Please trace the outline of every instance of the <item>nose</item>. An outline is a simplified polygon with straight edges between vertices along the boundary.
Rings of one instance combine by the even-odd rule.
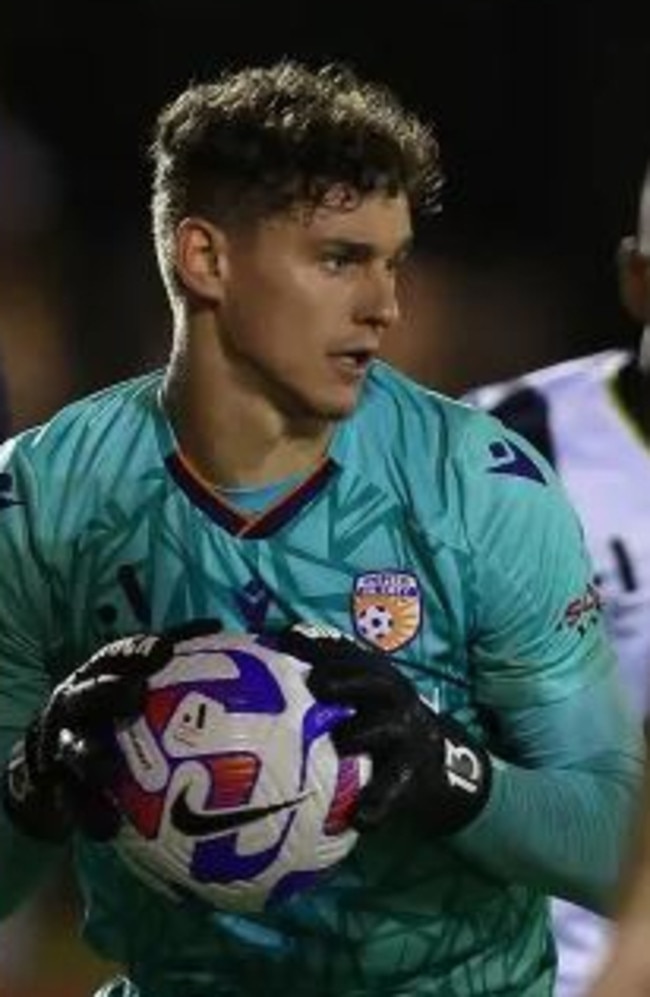
[[[378,331],[383,331],[397,322],[400,316],[400,310],[397,289],[396,274],[392,271],[382,267],[372,271],[365,284],[359,307],[359,318],[362,323],[371,326]]]

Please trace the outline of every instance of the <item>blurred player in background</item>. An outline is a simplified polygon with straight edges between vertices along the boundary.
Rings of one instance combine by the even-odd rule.
[[[621,897],[605,967],[596,984],[589,992],[589,997],[647,997],[650,993],[650,772],[646,766],[646,783],[638,828],[621,889]],[[646,634],[645,653],[646,679],[650,666],[650,613],[648,591],[650,584],[650,505],[648,476],[650,469],[648,450],[650,438],[650,169],[649,165],[642,193],[637,240],[629,239],[624,243],[622,257],[625,264],[623,285],[625,298],[634,316],[645,324],[639,363],[628,387],[628,408],[640,435],[639,445],[645,447],[645,453],[640,455],[636,478],[630,483],[641,509],[645,498],[645,548],[639,548],[645,559],[641,567],[645,596],[638,622],[639,630]],[[639,672],[637,697],[642,705],[648,708],[647,689]]]
[[[156,250],[174,316],[173,348],[168,366],[68,407],[46,424],[9,442],[0,454],[7,498],[0,519],[0,750],[5,761],[0,839],[0,917],[15,909],[72,834],[88,911],[86,935],[99,952],[125,965],[128,976],[106,986],[103,995],[154,997],[300,993],[301,997],[427,995],[549,997],[554,981],[554,953],[548,926],[547,894],[563,895],[599,910],[607,910],[642,766],[642,735],[623,699],[577,518],[546,461],[491,416],[426,390],[376,359],[384,335],[399,319],[397,279],[413,237],[413,218],[435,198],[441,177],[434,136],[390,94],[343,69],[282,63],[190,88],[160,114],[156,135],[153,216]],[[111,844],[120,820],[103,788],[95,734],[99,723],[138,712],[145,674],[167,661],[173,625],[216,616],[229,631],[274,632],[281,645],[313,665],[309,682],[318,699],[350,705],[354,714],[336,730],[341,753],[369,753],[374,769],[353,816],[361,843],[326,884],[258,915],[237,916],[160,899],[125,868]],[[300,620],[316,621],[358,638],[294,629]],[[144,630],[164,636],[106,646],[108,639]]]
[[[620,663],[622,676],[630,698],[643,721],[648,719],[650,680],[650,167],[641,190],[637,236],[624,239],[619,252],[621,299],[633,319],[645,327],[640,351],[611,350],[560,364],[520,378],[471,393],[470,400],[489,409],[511,427],[526,436],[557,469],[584,524],[587,541],[596,566],[599,592],[604,596],[604,617]],[[566,901],[554,901],[553,918],[559,954],[558,997],[582,997],[606,954],[610,929],[607,921]]]

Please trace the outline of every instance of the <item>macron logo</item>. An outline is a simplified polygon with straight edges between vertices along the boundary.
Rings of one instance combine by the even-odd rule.
[[[528,479],[546,485],[546,481],[541,471],[531,458],[518,446],[512,441],[499,440],[490,444],[489,449],[491,456],[497,463],[488,468],[488,473],[512,475]]]
[[[271,598],[269,591],[261,580],[252,579],[241,592],[235,595],[238,606],[246,621],[247,627],[252,633],[264,629],[265,622]]]

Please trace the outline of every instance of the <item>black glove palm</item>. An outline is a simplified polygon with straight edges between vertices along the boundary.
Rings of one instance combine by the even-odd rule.
[[[45,706],[32,720],[23,737],[15,747],[2,775],[2,793],[5,810],[14,824],[30,836],[52,842],[63,842],[76,826],[89,837],[101,840],[113,837],[121,820],[101,788],[111,776],[111,761],[101,735],[114,721],[135,716],[142,707],[148,677],[168,661],[173,649],[173,641],[168,637],[138,635],[107,644],[55,688]]]
[[[367,649],[334,630],[301,624],[282,633],[277,639],[278,648],[313,666],[308,678],[308,686],[318,700],[351,707],[355,714],[340,724],[332,736],[341,755],[368,754],[372,761],[372,777],[360,795],[353,822],[360,831],[378,826],[393,813],[409,812],[433,833],[448,834],[460,830],[475,818],[488,800],[491,777],[491,762],[488,753],[474,741],[462,725],[448,715],[435,713],[419,696],[416,689],[383,652]]]

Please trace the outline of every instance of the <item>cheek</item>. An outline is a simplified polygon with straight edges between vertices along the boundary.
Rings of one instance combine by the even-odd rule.
[[[322,341],[342,334],[354,313],[354,288],[351,283],[329,275],[319,274],[318,277],[296,284],[293,289],[292,304],[295,319],[312,339]]]
[[[274,267],[257,267],[246,272],[246,279],[231,285],[231,293],[223,311],[224,324],[231,340],[238,349],[271,361],[275,357],[280,362],[291,362],[292,367],[300,363],[301,354],[309,354],[337,338],[346,327],[346,320],[352,306],[351,289],[341,280],[337,280],[311,266],[280,267],[277,262]]]
[[[294,280],[268,294],[263,295],[260,301],[260,312],[267,329],[273,330],[273,337],[277,343],[290,341],[294,344],[301,343],[307,350],[310,345],[324,342],[341,327],[341,316],[345,314],[345,306],[340,289],[333,288],[330,280]]]

